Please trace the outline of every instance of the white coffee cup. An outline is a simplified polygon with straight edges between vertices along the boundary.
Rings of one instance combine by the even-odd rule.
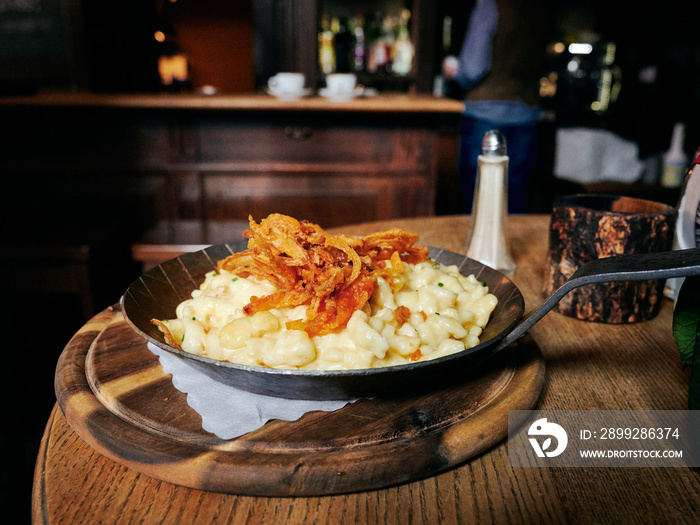
[[[349,73],[335,73],[327,75],[326,80],[328,93],[333,96],[348,96],[353,94],[355,90],[357,82],[357,78],[356,75]]]
[[[303,73],[287,72],[281,72],[272,77],[268,81],[268,86],[272,92],[293,94],[303,92],[305,81],[305,76]]]

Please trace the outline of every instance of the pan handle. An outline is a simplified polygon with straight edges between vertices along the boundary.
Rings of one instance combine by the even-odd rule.
[[[621,255],[597,259],[591,261],[583,265],[559,288],[536,309],[529,313],[499,344],[498,350],[505,348],[522,336],[547,313],[570,291],[578,287],[589,284],[636,280],[663,279],[700,275],[700,248],[692,248],[658,253]]]

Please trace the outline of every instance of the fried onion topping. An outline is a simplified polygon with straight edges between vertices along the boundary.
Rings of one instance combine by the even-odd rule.
[[[230,272],[241,277],[251,277],[274,284],[279,291],[266,296],[253,298],[243,309],[247,315],[274,308],[307,305],[306,319],[288,322],[286,328],[304,330],[311,336],[323,335],[343,329],[354,312],[364,307],[374,291],[379,276],[390,282],[403,272],[403,262],[415,264],[428,259],[428,247],[414,246],[419,237],[398,228],[362,237],[335,236],[327,233],[319,225],[280,214],[273,214],[257,223],[249,216],[249,228],[244,234],[248,239],[248,248],[218,262],[217,269]]]

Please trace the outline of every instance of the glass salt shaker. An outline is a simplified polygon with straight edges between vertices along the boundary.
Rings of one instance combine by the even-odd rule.
[[[478,164],[470,230],[467,242],[467,256],[497,270],[506,275],[512,275],[515,269],[515,264],[511,256],[505,235],[505,227],[508,205],[507,199],[508,169],[508,160],[505,137],[497,131],[491,130],[486,133],[482,141],[482,153],[478,158]]]

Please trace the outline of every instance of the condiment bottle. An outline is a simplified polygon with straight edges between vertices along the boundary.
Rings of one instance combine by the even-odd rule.
[[[478,162],[475,191],[472,211],[470,231],[467,243],[467,256],[499,271],[506,275],[511,275],[516,268],[510,254],[504,231],[507,213],[508,158],[505,137],[497,131],[491,130],[486,133],[482,141],[482,153],[478,158]]]
[[[689,160],[683,148],[685,135],[685,127],[683,123],[676,123],[673,130],[672,140],[670,149],[663,155],[663,169],[661,179],[661,185],[670,188],[675,188],[680,186],[684,180],[684,175],[688,165]]]

